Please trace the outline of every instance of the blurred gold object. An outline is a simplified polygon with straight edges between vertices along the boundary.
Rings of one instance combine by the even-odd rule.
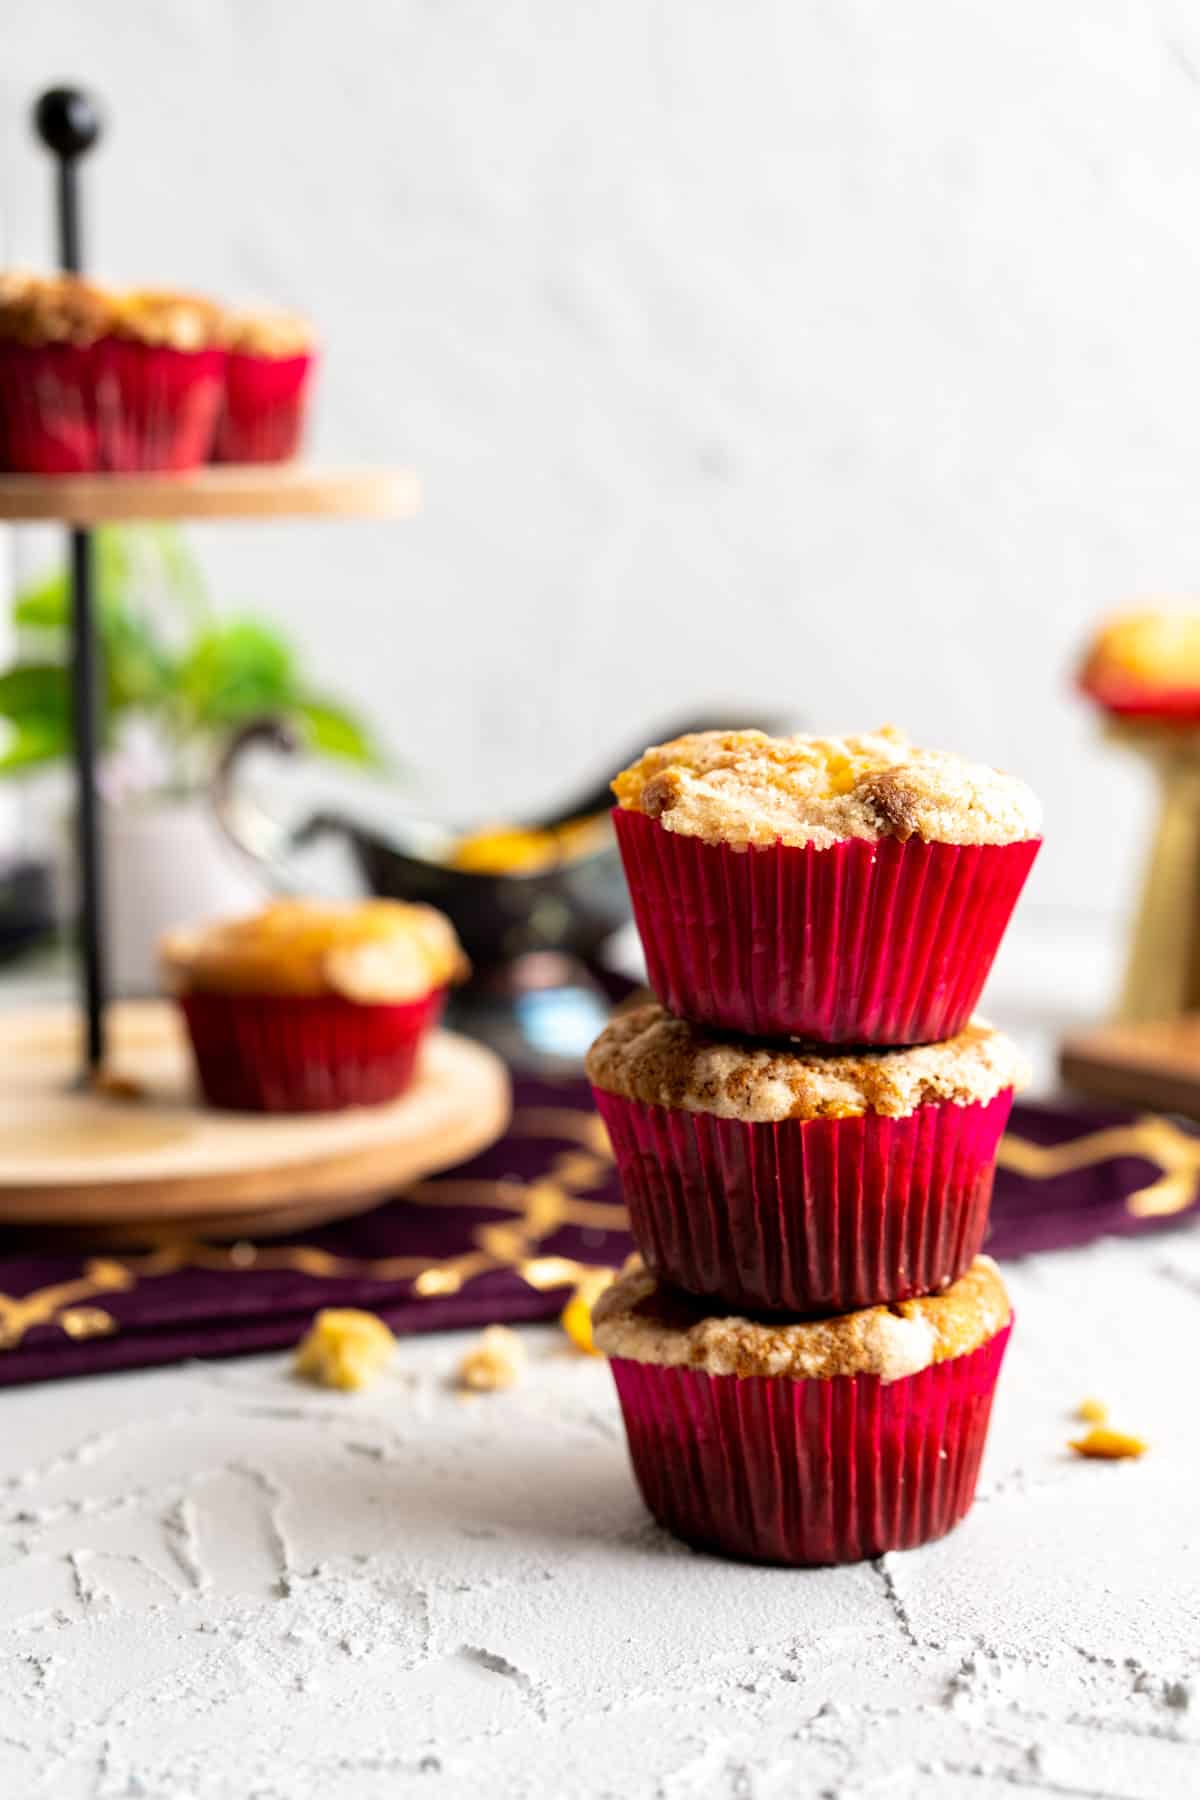
[[[1129,722],[1110,725],[1111,739],[1143,756],[1152,766],[1159,788],[1159,810],[1149,861],[1146,869],[1117,1014],[1122,1021],[1168,1018],[1200,1009],[1200,730]]]
[[[607,840],[607,815],[601,814],[568,820],[552,827],[531,827],[503,824],[490,825],[460,838],[449,853],[446,866],[470,873],[492,875],[537,873],[601,848]]]

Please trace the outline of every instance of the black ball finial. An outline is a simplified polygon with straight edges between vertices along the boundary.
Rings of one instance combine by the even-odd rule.
[[[83,89],[64,86],[48,90],[37,100],[33,114],[36,131],[45,145],[59,157],[73,159],[88,151],[100,137],[103,124],[102,114],[96,100]]]

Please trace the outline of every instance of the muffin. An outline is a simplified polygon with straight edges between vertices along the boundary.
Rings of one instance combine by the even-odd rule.
[[[220,462],[268,463],[289,460],[300,449],[316,354],[315,336],[308,322],[290,313],[261,309],[226,314],[224,392],[212,460]]]
[[[1181,726],[1200,725],[1200,612],[1148,608],[1107,620],[1090,644],[1078,676],[1079,687],[1107,713],[1120,720]]]
[[[159,948],[166,983],[178,1000],[187,1023],[201,1088],[211,1106],[275,1112],[320,1111],[389,1101],[403,1093],[412,1080],[421,1040],[440,1015],[447,985],[464,977],[468,967],[449,920],[430,907],[380,899],[344,905],[287,899],[272,904],[253,916],[169,933]]]
[[[48,475],[105,471],[182,471],[200,466],[210,453],[220,402],[223,361],[218,309],[196,296],[153,290],[118,293],[69,275],[51,277],[13,274],[0,276],[0,468]]]
[[[922,1044],[958,1035],[970,1019],[1009,917],[1040,845],[1040,808],[1028,786],[1013,777],[954,755],[916,748],[899,730],[846,738],[772,737],[757,731],[698,732],[653,748],[615,779],[615,825],[653,989],[672,1012],[704,1024],[759,1037],[798,1037],[818,1043]]]
[[[984,1242],[998,1144],[1016,1090],[1029,1075],[1014,1045],[979,1019],[951,1040],[921,1048],[822,1054],[719,1037],[648,1004],[616,1017],[588,1052],[587,1072],[614,1151],[635,1242],[654,1277],[730,1308],[796,1314],[843,1312],[940,1290],[964,1272]]]
[[[636,1477],[645,1502],[660,1523],[695,1546],[755,1561],[802,1565],[850,1562],[918,1545],[944,1534],[968,1512],[974,1495],[994,1390],[1011,1326],[1009,1300],[992,1260],[982,1256],[944,1293],[820,1321],[775,1323],[706,1314],[699,1304],[658,1286],[636,1258],[598,1301],[593,1316],[596,1345],[611,1361]]]

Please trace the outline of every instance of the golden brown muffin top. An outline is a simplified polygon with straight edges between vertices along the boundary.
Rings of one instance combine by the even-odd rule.
[[[168,986],[176,993],[201,992],[290,995],[334,994],[363,1003],[407,1002],[464,977],[469,967],[448,918],[431,907],[383,899],[344,904],[281,899],[251,916],[169,932],[160,943],[160,959]]]
[[[233,352],[279,359],[287,359],[310,353],[315,347],[316,338],[312,325],[300,315],[283,310],[264,307],[241,309],[227,309],[222,320],[225,345]]]
[[[0,337],[26,344],[66,343],[83,346],[91,343],[111,329],[113,314],[112,296],[98,285],[70,275],[41,277],[22,271],[0,273]]]
[[[684,1021],[653,1001],[616,1016],[593,1043],[586,1060],[587,1077],[600,1090],[647,1104],[754,1122],[850,1117],[871,1113],[903,1118],[927,1102],[985,1103],[1006,1089],[1026,1086],[1030,1069],[1012,1042],[976,1017],[963,1032],[948,1040],[914,1048],[828,1053],[759,1045],[714,1033]]]
[[[1110,618],[1100,627],[1089,646],[1079,675],[1083,688],[1101,693],[1113,683],[1148,691],[1200,689],[1200,611],[1162,607],[1146,607]]]
[[[113,331],[117,335],[154,345],[184,350],[196,350],[221,346],[223,334],[222,312],[216,304],[202,297],[166,290],[145,289],[122,292],[116,295]]]
[[[995,1263],[980,1255],[963,1276],[940,1293],[824,1319],[773,1323],[706,1313],[704,1303],[659,1286],[637,1257],[631,1258],[619,1279],[601,1295],[592,1313],[595,1344],[607,1356],[663,1365],[690,1367],[711,1375],[762,1376],[820,1379],[867,1374],[893,1381],[976,1349],[1002,1329],[1012,1316],[1009,1300]]]
[[[845,839],[911,838],[951,844],[1005,844],[1038,836],[1042,811],[1032,791],[1017,778],[950,753],[918,748],[898,729],[886,726],[877,732],[850,737],[770,736],[754,729],[693,733],[651,748],[612,782],[619,806],[655,818],[666,830],[716,843],[828,847]]]
[[[63,344],[85,347],[103,336],[116,336],[190,351],[220,343],[220,311],[213,303],[197,296],[163,290],[113,290],[72,275],[38,276],[17,271],[0,275],[0,337],[30,345]]]

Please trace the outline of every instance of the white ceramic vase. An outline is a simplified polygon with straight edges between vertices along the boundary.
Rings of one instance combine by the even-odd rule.
[[[150,994],[160,987],[155,948],[163,932],[171,927],[251,910],[263,902],[268,890],[264,879],[232,845],[216,822],[207,794],[183,797],[157,794],[104,803],[101,808],[104,873],[105,940],[110,991],[123,995]],[[73,849],[64,831],[58,888],[64,917],[73,917],[75,885]]]

